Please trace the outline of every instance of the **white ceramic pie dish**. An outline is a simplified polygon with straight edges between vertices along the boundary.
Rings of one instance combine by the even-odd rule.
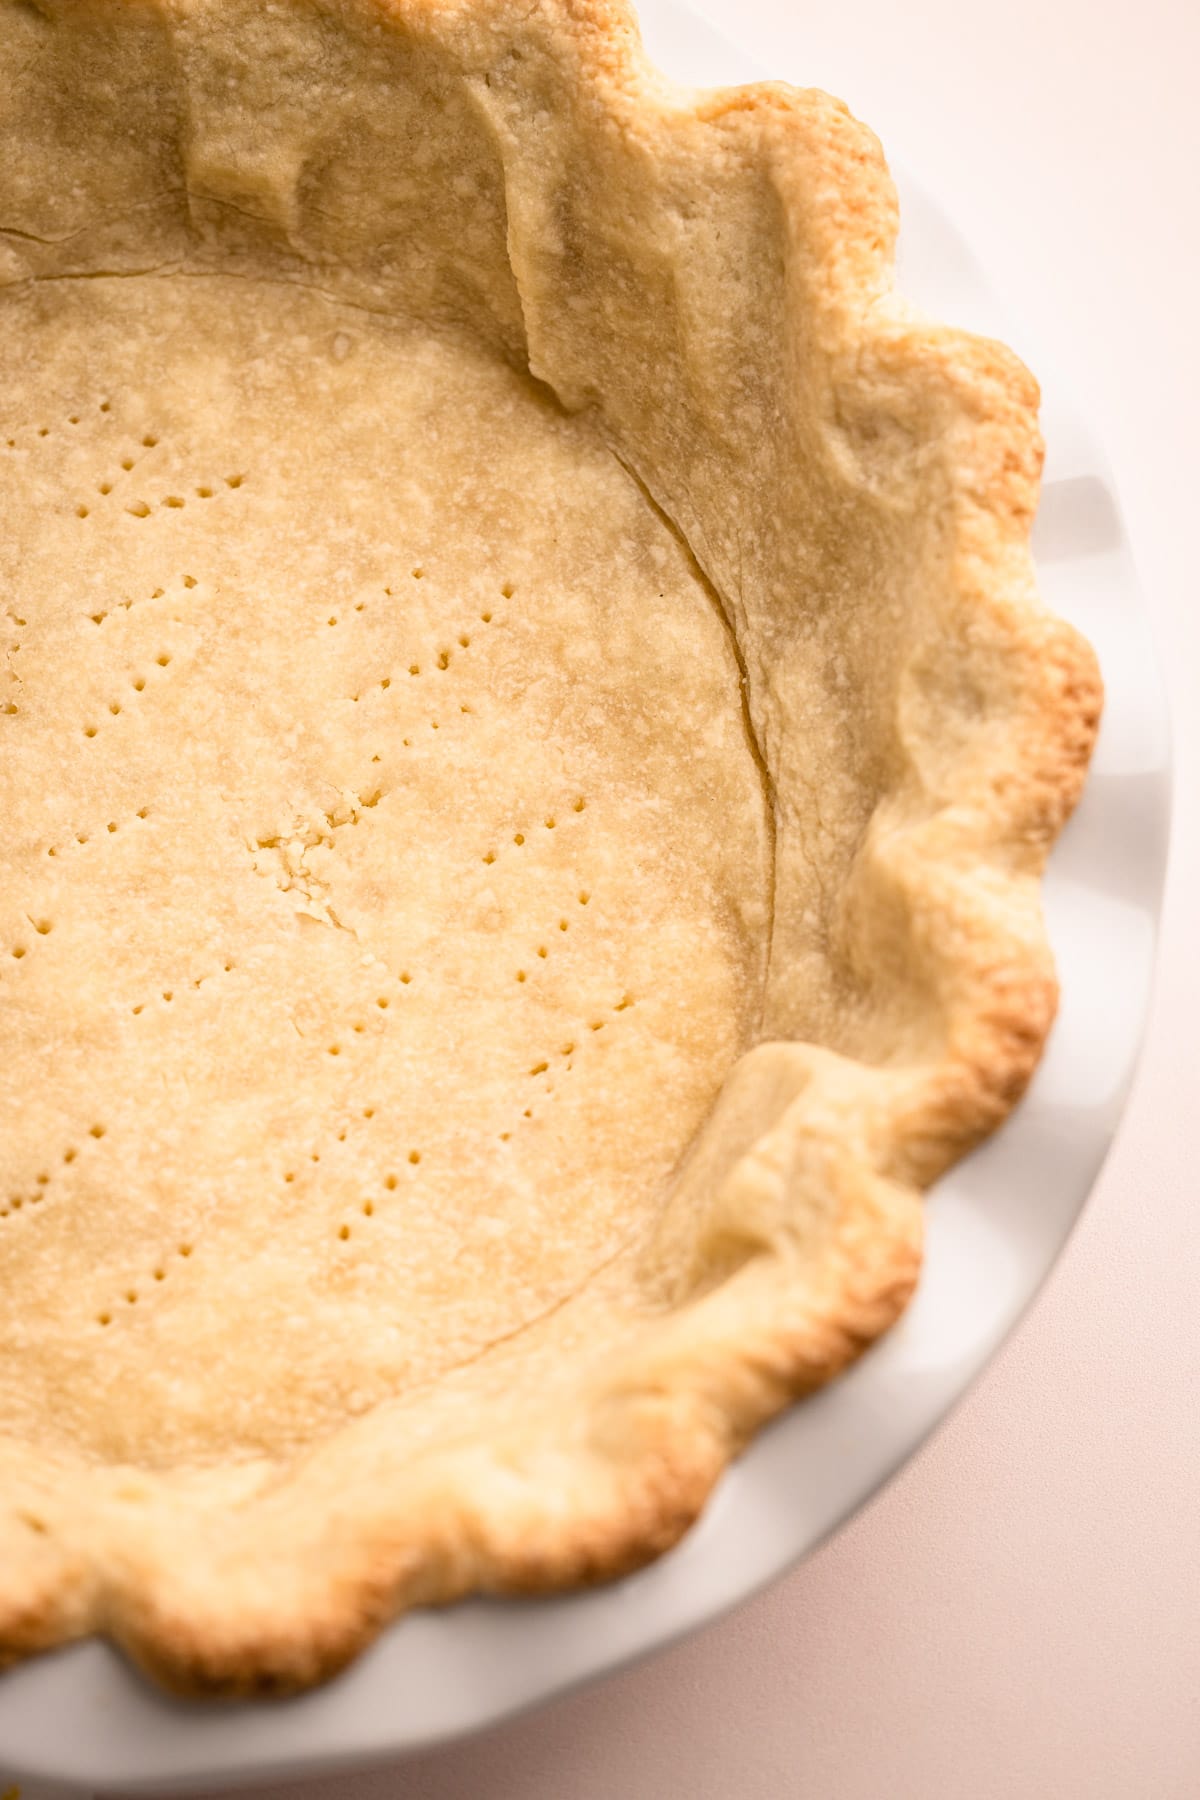
[[[1097,650],[1107,685],[1107,711],[1086,795],[1051,862],[1044,895],[1064,993],[1058,1025],[1029,1095],[1007,1128],[936,1187],[930,1202],[927,1259],[918,1295],[899,1326],[847,1376],[767,1429],[723,1481],[703,1520],[676,1551],[638,1575],[590,1593],[528,1603],[475,1601],[403,1620],[338,1681],[292,1702],[237,1707],[181,1705],[150,1689],[104,1645],[92,1642],[29,1664],[0,1680],[0,1772],[29,1782],[156,1792],[305,1774],[383,1760],[483,1727],[656,1647],[716,1615],[780,1573],[846,1518],[919,1444],[978,1372],[1037,1290],[1076,1219],[1114,1132],[1133,1069],[1149,988],[1167,834],[1169,761],[1164,699],[1105,460],[1029,333],[1006,320],[958,231],[902,169],[901,287],[936,317],[1008,339],[1042,380],[1048,459],[1035,545],[1045,600],[1084,631]],[[763,73],[670,0],[644,0],[642,14],[650,51],[679,80],[731,83]]]

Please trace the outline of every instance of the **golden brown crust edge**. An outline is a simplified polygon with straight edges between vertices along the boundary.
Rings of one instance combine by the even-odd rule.
[[[0,1593],[0,1653],[7,1662],[88,1631],[104,1630],[169,1687],[188,1693],[269,1694],[306,1687],[345,1666],[401,1609],[483,1591],[533,1592],[614,1576],[658,1555],[688,1529],[728,1461],[767,1417],[840,1371],[898,1317],[918,1277],[921,1228],[917,1190],[1006,1116],[1034,1072],[1057,997],[1031,886],[1083,783],[1101,703],[1094,658],[1079,636],[1038,608],[1027,550],[1041,462],[1030,377],[1006,351],[939,327],[913,324],[888,297],[890,182],[870,135],[846,120],[830,155],[829,233],[820,307],[827,324],[832,387],[848,405],[870,370],[953,416],[954,587],[1005,641],[1015,679],[1006,753],[973,770],[974,784],[887,831],[872,824],[853,881],[887,891],[935,962],[948,932],[956,940],[948,1054],[935,1064],[858,1076],[821,1052],[809,1059],[809,1083],[789,1112],[791,1137],[816,1144],[832,1223],[820,1269],[798,1280],[786,1229],[718,1286],[694,1299],[606,1380],[586,1423],[561,1441],[551,1417],[545,1442],[453,1453],[409,1482],[403,1503],[343,1542],[318,1521],[324,1478],[296,1475],[293,1516],[275,1495],[227,1553],[218,1582],[210,1566],[188,1572],[156,1554],[105,1579],[75,1551],[7,1519],[0,1528],[5,1566],[22,1566],[21,1591]],[[619,6],[562,1],[597,93],[660,95]],[[739,92],[738,109],[767,113],[812,163],[807,100],[769,87]],[[1000,845],[1010,854],[1011,883],[979,878],[982,847]],[[275,1520],[283,1550],[262,1564],[249,1548]],[[847,1107],[859,1127],[845,1147]],[[698,112],[734,103],[705,97]]]

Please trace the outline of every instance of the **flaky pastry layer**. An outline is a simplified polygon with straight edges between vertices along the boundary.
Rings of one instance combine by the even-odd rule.
[[[0,306],[5,390],[5,874],[8,1212],[0,1233],[8,1318],[0,1334],[0,1650],[8,1660],[99,1630],[177,1689],[278,1692],[328,1677],[403,1609],[476,1591],[537,1591],[618,1574],[677,1541],[728,1462],[767,1418],[836,1374],[895,1320],[917,1281],[923,1187],[1008,1114],[1034,1068],[1056,1004],[1037,881],[1084,778],[1101,699],[1089,648],[1037,601],[1028,546],[1041,462],[1034,381],[1007,350],[920,318],[892,289],[895,196],[875,140],[833,99],[772,84],[708,94],[672,88],[645,62],[630,13],[612,0],[285,0],[5,0],[0,9]]]

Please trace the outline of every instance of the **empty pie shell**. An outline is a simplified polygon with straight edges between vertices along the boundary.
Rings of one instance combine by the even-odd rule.
[[[630,12],[612,0],[0,0],[0,591],[5,658],[0,677],[0,1653],[7,1661],[98,1631],[175,1689],[246,1694],[299,1688],[331,1675],[404,1609],[467,1594],[550,1590],[627,1571],[675,1543],[756,1428],[845,1367],[900,1315],[919,1275],[922,1189],[1006,1116],[1031,1076],[1056,1006],[1038,877],[1084,780],[1101,694],[1089,648],[1038,603],[1028,547],[1041,461],[1034,380],[1005,348],[927,321],[892,290],[895,193],[873,136],[827,95],[772,84],[708,93],[671,86],[646,63]]]

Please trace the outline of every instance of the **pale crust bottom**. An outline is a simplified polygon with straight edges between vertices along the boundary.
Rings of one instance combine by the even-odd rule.
[[[421,1387],[556,1308],[655,1220],[669,1176],[753,1029],[761,1002],[768,839],[728,635],[685,553],[587,425],[566,420],[492,356],[277,285],[185,277],[60,285],[9,303],[6,342],[23,347],[8,473],[23,496],[4,543],[20,710],[7,718],[0,989],[8,1006],[0,1285],[25,1299],[0,1318],[0,1417],[28,1442],[141,1466],[291,1452],[393,1395]]]

